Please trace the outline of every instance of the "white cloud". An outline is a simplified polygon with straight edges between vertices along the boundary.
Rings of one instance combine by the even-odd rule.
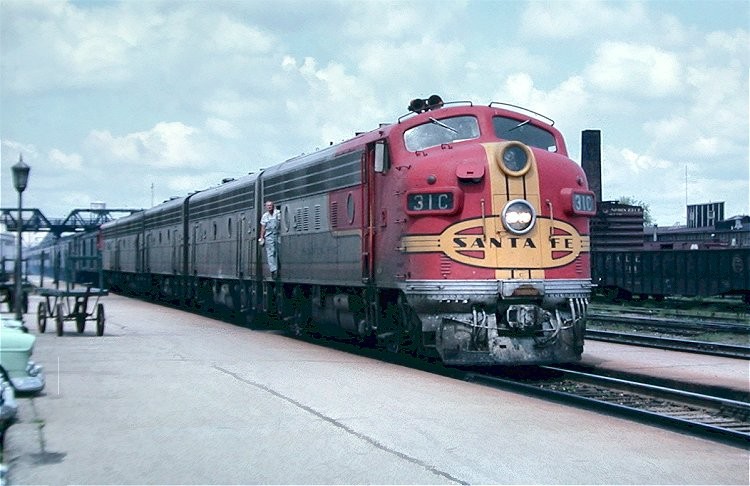
[[[0,153],[2,156],[3,165],[8,164],[13,165],[19,160],[19,156],[23,157],[27,164],[29,160],[36,158],[39,154],[37,147],[33,144],[19,142],[15,140],[2,139]]]
[[[626,93],[631,96],[647,97],[675,96],[682,88],[683,69],[676,55],[649,45],[635,44],[620,42],[605,42],[597,49],[594,61],[585,71],[587,80],[594,86],[605,92],[619,92]]]
[[[566,127],[575,126],[574,114],[584,111],[591,101],[582,77],[575,76],[565,80],[561,83],[547,91],[539,89],[535,86],[534,80],[528,73],[515,73],[506,78],[501,91],[494,95],[492,99],[501,100],[513,100],[512,104],[516,104],[534,111],[552,119],[565,136],[571,134],[566,132]],[[571,157],[577,159],[578,155],[571,150],[571,140],[568,136],[568,149]]]
[[[296,69],[296,63],[297,63],[294,57],[287,55],[286,54],[283,58],[281,66],[283,70],[288,71]]]
[[[66,154],[57,149],[54,149],[49,152],[48,157],[51,162],[57,167],[62,170],[81,171],[83,167],[82,158],[79,154]]]
[[[568,1],[548,2],[531,1],[521,15],[521,33],[527,37],[536,37],[560,39],[567,39],[617,31],[626,31],[636,26],[642,27],[648,23],[648,15],[642,5],[637,2],[613,2],[598,0],[566,0]]]
[[[195,139],[199,131],[180,122],[160,122],[149,131],[132,133],[121,137],[115,137],[108,131],[93,130],[87,139],[87,143],[102,159],[117,162],[124,162],[135,165],[144,165],[164,168],[168,167],[172,168],[198,166],[205,164],[204,154],[199,142]]]
[[[86,191],[77,191],[68,189],[64,191],[60,191],[61,202],[67,207],[74,209],[80,209],[89,208],[92,201],[90,193]],[[56,214],[52,217],[57,217],[62,216],[62,214]]]
[[[640,172],[647,171],[654,169],[670,169],[673,165],[670,161],[659,159],[647,154],[639,154],[628,148],[622,148],[619,153],[621,158],[626,164],[626,166],[631,175],[638,175]]]
[[[747,59],[747,33],[734,32],[721,34],[713,33],[703,37],[704,43],[696,43],[682,53],[683,62],[687,67],[684,71],[684,83],[686,87],[679,103],[671,106],[657,105],[666,108],[661,110],[647,107],[641,111],[647,119],[643,124],[645,137],[651,141],[651,147],[688,160],[703,160],[705,167],[721,168],[736,173],[731,167],[747,159],[749,140]],[[745,54],[737,47],[745,41]]]
[[[736,55],[743,56],[747,56],[748,46],[750,39],[746,30],[737,29],[730,32],[724,31],[716,31],[709,33],[706,37],[706,42],[708,50],[718,49]]]
[[[684,169],[683,165],[648,154],[638,153],[635,149],[604,144],[602,148],[602,187],[604,200],[616,200],[623,196],[631,197],[649,204],[652,215],[658,224],[670,224],[684,217],[685,211],[684,207],[685,191],[680,172]]]
[[[373,41],[363,44],[358,51],[358,68],[365,78],[375,80],[399,80],[403,85],[420,86],[431,84],[446,84],[446,79],[454,76],[459,81],[464,75],[463,69],[467,60],[472,57],[466,55],[466,50],[462,42],[451,37],[446,38],[421,35],[399,43],[387,41]]]
[[[716,137],[699,137],[693,141],[689,148],[698,156],[702,156],[706,155],[711,156],[716,154],[720,145],[720,140]]]
[[[430,0],[423,1],[413,0],[406,2],[397,0],[364,1],[344,2],[346,14],[343,18],[342,30],[347,36],[357,41],[364,41],[369,42],[375,39],[382,41],[398,41],[414,37],[415,33],[430,36],[437,32],[443,32],[447,26],[454,25],[464,13],[469,2],[465,0],[456,0],[436,3]]]
[[[255,56],[267,55],[276,45],[276,38],[263,30],[197,3],[189,2],[136,2],[108,3],[106,7],[96,8],[65,2],[41,1],[22,8],[14,8],[12,13],[5,16],[3,28],[11,42],[4,50],[1,62],[3,75],[8,77],[7,86],[19,93],[32,93],[69,88],[108,87],[133,83],[150,76],[162,82],[188,67],[193,68],[192,76],[208,65],[216,65],[216,72],[222,72],[227,64],[249,68]],[[191,77],[175,78],[175,82],[189,82]],[[25,62],[31,57],[36,61],[32,67]]]
[[[216,48],[223,51],[238,52],[263,53],[267,52],[273,47],[275,40],[272,36],[263,32],[258,29],[233,20],[226,15],[220,15],[216,28],[213,35],[213,42]]]
[[[223,138],[230,139],[237,139],[242,135],[235,125],[228,121],[216,118],[209,118],[206,122],[206,127],[210,132],[218,135]]]
[[[177,194],[181,194],[183,195],[197,190],[206,188],[216,184],[221,178],[214,174],[207,175],[203,174],[198,176],[185,175],[166,178],[166,185],[169,190]]]
[[[320,68],[314,58],[306,57],[301,63],[287,55],[283,62],[283,67],[287,74],[286,81],[292,89],[283,94],[283,103],[287,110],[288,122],[300,127],[300,137],[304,138],[305,134],[319,147],[332,141],[337,142],[352,136],[353,131],[372,129],[376,122],[372,121],[370,126],[362,126],[363,120],[375,120],[381,111],[368,84],[363,83],[360,76],[350,73],[344,65],[332,62]],[[330,113],[336,113],[336,117],[331,117]]]
[[[116,138],[108,131],[93,130],[90,134],[87,141],[87,144],[105,154],[107,154],[116,160],[125,160],[134,162],[140,159],[139,154],[141,150],[137,147],[138,137],[130,137]]]
[[[253,97],[250,97],[237,91],[228,89],[221,89],[215,92],[202,103],[202,108],[207,112],[218,117],[229,119],[234,119],[256,115],[259,113],[259,105]]]
[[[85,87],[125,81],[132,77],[128,64],[145,39],[158,31],[159,17],[127,13],[125,8],[103,9],[83,9],[66,2],[53,2],[43,1],[29,4],[6,15],[3,27],[9,37],[14,39],[11,45],[4,53],[2,67],[3,75],[9,77],[8,86],[19,93],[28,93],[63,87]],[[29,58],[35,59],[33,65],[26,64]]]
[[[397,39],[407,35],[417,26],[424,26],[424,13],[406,4],[397,10],[391,9],[384,10],[370,2],[353,2],[355,10],[360,10],[358,14],[349,16],[342,27],[346,33],[354,37],[360,37]]]
[[[673,15],[665,15],[661,21],[658,29],[654,29],[656,33],[662,35],[666,44],[679,46],[691,42],[690,34],[681,22]]]
[[[306,58],[304,64],[299,68],[299,73],[307,82],[311,90],[316,93],[322,94],[326,100],[331,101],[335,103],[350,100],[352,95],[355,94],[358,87],[357,77],[347,74],[346,69],[343,65],[336,63],[330,63],[326,66],[318,69],[314,60],[310,58]]]
[[[644,134],[657,140],[665,141],[671,144],[677,142],[679,138],[689,127],[689,123],[685,116],[679,116],[675,115],[667,119],[646,122],[644,125]]]

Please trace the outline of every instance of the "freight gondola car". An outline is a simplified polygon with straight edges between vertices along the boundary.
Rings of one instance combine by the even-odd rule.
[[[695,297],[706,297],[722,295],[739,295],[743,297],[744,302],[750,304],[750,248],[725,248],[719,249],[680,250],[668,249],[640,250],[598,250],[592,252],[592,277],[600,292],[606,296],[618,299],[629,300],[635,296],[640,298],[651,297],[661,301],[668,296]]]

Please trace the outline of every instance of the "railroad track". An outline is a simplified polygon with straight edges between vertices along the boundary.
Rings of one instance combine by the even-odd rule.
[[[540,367],[549,376],[539,377],[506,378],[471,372],[467,372],[462,379],[504,389],[510,389],[617,414],[685,432],[750,448],[750,402],[736,401],[637,382],[551,367]]]
[[[747,321],[731,320],[706,319],[702,317],[692,316],[668,317],[654,316],[623,312],[616,313],[600,312],[588,312],[587,317],[588,322],[604,325],[626,325],[631,326],[662,329],[666,331],[710,331],[731,333],[743,335],[750,335],[750,325]]]
[[[750,360],[750,346],[690,340],[653,335],[615,331],[611,331],[587,329],[586,334],[586,339],[658,348],[676,351],[684,351],[701,354]]]
[[[750,323],[745,320],[731,319],[718,319],[710,320],[696,316],[656,316],[625,312],[615,313],[598,311],[589,313],[587,317],[589,327],[586,332],[587,339],[681,351],[742,359],[750,359]],[[687,338],[691,336],[704,335],[711,341]],[[631,331],[627,329],[636,329],[639,331]]]

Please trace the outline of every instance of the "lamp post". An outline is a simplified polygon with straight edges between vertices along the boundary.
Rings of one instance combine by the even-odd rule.
[[[19,155],[19,162],[12,166],[13,182],[15,188],[18,193],[17,243],[16,248],[15,277],[15,318],[22,322],[23,314],[23,298],[22,275],[22,234],[23,230],[22,207],[22,194],[27,186],[30,169],[28,165],[23,162],[22,155]]]

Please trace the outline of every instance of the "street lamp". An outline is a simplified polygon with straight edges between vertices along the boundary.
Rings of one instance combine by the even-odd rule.
[[[22,155],[19,153],[19,162],[12,166],[13,182],[15,188],[18,193],[17,243],[16,248],[15,277],[15,318],[22,322],[23,314],[23,299],[22,276],[22,234],[23,230],[22,207],[22,194],[27,186],[30,169],[28,165],[23,162]]]

